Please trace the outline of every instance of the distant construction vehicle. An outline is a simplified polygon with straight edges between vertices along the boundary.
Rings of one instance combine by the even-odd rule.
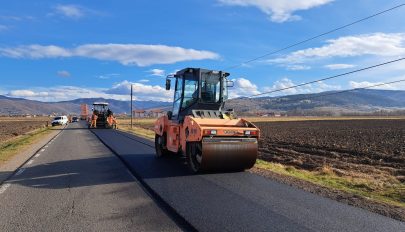
[[[92,113],[91,118],[88,125],[89,128],[93,127],[94,128],[101,128],[116,129],[117,127],[117,123],[112,111],[108,108],[108,103],[104,102],[94,102],[93,105]],[[94,117],[96,121],[94,126],[92,126],[92,122],[91,122]]]
[[[241,171],[251,168],[256,162],[258,150],[258,140],[260,132],[258,128],[250,122],[242,118],[238,118],[232,110],[223,110],[224,104],[228,96],[228,87],[233,87],[233,82],[226,80],[230,73],[196,68],[186,68],[178,72],[173,76],[168,76],[166,80],[166,90],[170,90],[171,82],[171,78],[175,78],[175,85],[173,109],[163,116],[157,119],[154,129],[155,131],[155,142],[156,156],[160,157],[172,154],[184,154],[189,167],[194,173],[208,171]]]
[[[87,120],[89,116],[89,114],[88,105],[86,104],[81,104],[81,110],[80,119],[83,120]]]

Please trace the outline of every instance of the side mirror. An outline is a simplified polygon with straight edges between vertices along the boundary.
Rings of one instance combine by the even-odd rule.
[[[171,120],[172,116],[173,112],[172,114],[172,111],[167,111],[167,115],[169,120]]]
[[[170,90],[171,84],[171,80],[170,79],[166,79],[166,90]]]
[[[232,81],[227,80],[226,83],[228,88],[229,87],[234,87],[234,82]]]

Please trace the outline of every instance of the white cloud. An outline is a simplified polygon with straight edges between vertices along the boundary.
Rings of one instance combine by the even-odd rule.
[[[102,89],[89,89],[72,86],[54,86],[52,87],[41,87],[29,89],[24,89],[9,91],[5,96],[14,97],[19,97],[34,100],[49,102],[70,100],[80,98],[98,97],[109,98],[119,100],[126,100],[126,98],[120,95],[109,95],[102,92]]]
[[[150,81],[151,80],[146,79],[142,79],[137,82],[143,83],[146,83]]]
[[[264,86],[260,88],[249,80],[244,78],[233,79],[234,83],[234,87],[229,88],[229,98],[246,97],[272,91],[277,91],[277,92],[261,95],[258,97],[271,96],[277,96],[297,94],[316,93],[333,90],[340,90],[342,86],[338,85],[330,85],[323,82],[319,82],[312,84],[299,87],[289,88],[298,85],[298,84],[287,78],[283,78],[274,82],[272,86]],[[282,89],[286,89],[287,90],[279,91]]]
[[[64,70],[60,70],[62,71],[58,71],[57,74],[59,77],[70,77],[71,75],[68,71]]]
[[[162,87],[157,85],[151,86],[153,85],[147,85],[140,83],[136,83],[138,82],[133,83],[128,81],[124,81],[114,85],[113,87],[105,91],[105,93],[109,94],[124,95],[129,95],[130,93],[131,87],[131,83],[133,87],[133,95],[135,99],[140,100],[144,100],[165,101],[171,101],[173,95],[172,91],[167,91]]]
[[[334,0],[217,0],[221,3],[227,5],[232,5],[248,7],[249,6],[256,7],[269,16],[271,21],[280,23],[287,21],[299,20],[302,17],[292,14],[296,11],[302,10],[306,10],[332,2]]]
[[[20,89],[9,91],[4,95],[11,97],[17,97],[48,102],[63,101],[81,98],[100,98],[120,100],[130,100],[130,88],[131,82],[125,81],[114,85],[110,88],[85,88],[73,86],[61,86],[41,87],[26,89]],[[163,88],[159,86],[146,85],[144,84],[134,82],[133,85],[134,100],[140,100],[145,101],[149,100],[169,102],[172,100],[172,91],[167,91]]]
[[[261,92],[257,89],[259,88],[249,80],[244,78],[238,78],[233,80],[234,82],[234,86],[230,88],[229,89],[229,98],[233,98],[240,97],[248,96],[256,94],[258,94]]]
[[[341,37],[337,39],[328,40],[326,45],[320,47],[301,50],[292,53],[284,57],[270,60],[267,60],[272,63],[284,63],[288,64],[295,63],[304,63],[304,62],[316,59],[322,59],[338,57],[352,57],[368,55],[389,57],[398,56],[405,56],[405,33],[375,33],[373,34],[367,34],[352,36]]]
[[[109,79],[113,77],[120,76],[120,74],[116,73],[111,73],[109,74],[104,74],[96,76],[97,78],[105,80],[105,79]]]
[[[10,91],[7,95],[13,97],[23,97],[21,98],[30,97],[35,97],[40,95],[39,93],[29,90],[12,90],[14,91]]]
[[[75,5],[59,5],[55,7],[55,13],[66,17],[77,19],[81,18],[85,15],[84,10],[82,7]]]
[[[147,66],[155,64],[170,64],[183,61],[213,59],[218,59],[219,55],[210,51],[190,49],[179,47],[174,47],[163,45],[124,44],[86,44],[70,49],[52,45],[45,46],[41,45],[32,45],[7,48],[0,48],[0,56],[12,58],[28,58],[33,59],[50,58],[73,57],[81,57],[90,58],[107,61],[116,61],[124,65],[128,65]]]
[[[310,70],[311,68],[310,66],[302,65],[288,65],[285,67],[289,70],[297,71],[304,70]]]
[[[346,69],[355,67],[357,65],[347,64],[331,64],[323,66],[328,69],[335,70],[342,69]]]
[[[0,32],[8,30],[10,28],[8,26],[0,24]]]
[[[394,85],[386,84],[382,83],[384,82],[375,82],[361,81],[363,82],[350,81],[349,84],[351,88],[363,88],[368,87],[380,89],[389,89],[391,90],[398,89],[393,86]],[[376,87],[370,87],[376,85],[380,85]]]
[[[165,70],[159,69],[152,69],[147,72],[152,73],[149,75],[154,76],[158,76],[160,77],[165,76]]]
[[[337,90],[341,89],[341,86],[337,85],[330,85],[323,82],[319,82],[312,84],[291,88],[292,87],[298,85],[298,83],[295,83],[291,80],[287,78],[282,78],[284,79],[278,80],[272,85],[273,86],[263,88],[263,92],[267,92],[285,89],[287,90],[285,90],[272,93],[262,96],[276,96],[287,95],[298,94],[315,93],[333,90]]]

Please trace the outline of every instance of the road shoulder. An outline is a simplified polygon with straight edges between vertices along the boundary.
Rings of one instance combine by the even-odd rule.
[[[54,130],[49,133],[40,137],[33,143],[21,149],[18,153],[14,155],[8,160],[4,162],[0,163],[0,185],[11,176],[12,176],[15,171],[20,167],[28,160],[39,150],[44,146],[54,137],[61,131],[59,130]]]

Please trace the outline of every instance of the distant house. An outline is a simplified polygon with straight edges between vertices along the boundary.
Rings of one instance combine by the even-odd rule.
[[[137,118],[143,118],[147,116],[146,111],[144,110],[134,110],[133,113],[134,117]]]
[[[156,110],[151,110],[150,112],[150,116],[152,117],[157,118],[164,115],[164,111],[160,109],[154,109]]]

